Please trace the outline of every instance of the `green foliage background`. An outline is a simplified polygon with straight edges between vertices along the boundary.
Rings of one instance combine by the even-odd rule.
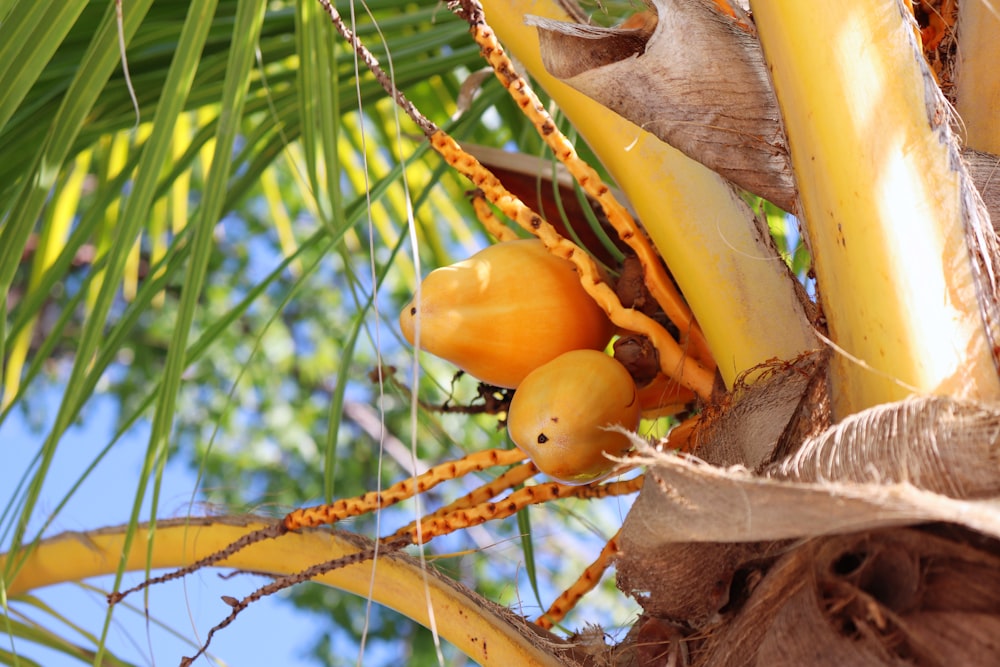
[[[4,361],[0,424],[18,414],[37,426],[36,455],[0,513],[0,543],[6,551],[52,532],[64,507],[86,500],[70,493],[58,507],[39,506],[40,492],[68,430],[85,418],[96,396],[114,396],[120,436],[149,429],[143,471],[123,483],[135,485],[134,505],[123,509],[122,522],[158,516],[161,481],[167,459],[184,460],[201,476],[199,501],[235,511],[281,512],[307,503],[359,493],[406,477],[410,455],[379,455],[379,436],[363,418],[385,419],[386,438],[410,448],[409,355],[395,324],[397,309],[408,299],[417,275],[407,238],[410,205],[423,272],[467,255],[486,242],[463,195],[469,185],[447,171],[427,149],[414,125],[400,120],[371,76],[358,70],[352,53],[335,34],[318,2],[133,0],[111,1],[0,0],[0,300],[0,356]],[[492,78],[487,78],[467,110],[456,104],[468,75],[483,65],[465,27],[436,1],[373,0],[356,8],[358,32],[418,107],[463,140],[542,155],[540,143]],[[564,530],[570,543],[595,535],[607,537],[622,506],[599,510],[568,505],[512,521],[473,538],[444,541],[437,551],[473,549],[471,554],[437,562],[490,597],[512,605],[522,595],[508,584],[534,565],[532,536]],[[458,457],[466,451],[507,444],[495,418],[442,415],[422,409],[413,439],[418,466]],[[310,649],[320,664],[350,664],[355,654],[334,646],[337,632],[359,633],[364,602],[314,586],[293,592],[294,603],[329,616],[332,630]],[[472,400],[475,386],[467,377],[452,385],[453,368],[425,358],[418,394],[429,403]],[[405,648],[417,665],[434,659],[428,636],[378,611],[369,636]],[[54,643],[90,659],[105,648],[101,636],[90,646],[56,632],[18,629],[6,615],[11,652],[0,653],[0,662],[16,662],[18,642]],[[556,588],[570,581],[589,556],[584,548],[576,562],[538,559],[558,571]],[[477,547],[507,539],[518,546],[499,558]],[[121,59],[120,36],[139,109],[133,107]],[[107,465],[122,440],[114,438],[92,466]],[[425,504],[459,495],[471,482],[426,498]],[[351,522],[350,529],[374,535],[374,517]],[[407,521],[413,509],[383,515],[382,522]],[[386,372],[381,389],[371,378],[381,361]],[[350,3],[339,2],[343,16],[352,16]]]

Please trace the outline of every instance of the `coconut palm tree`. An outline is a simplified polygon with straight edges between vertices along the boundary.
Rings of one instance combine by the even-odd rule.
[[[24,644],[40,643],[96,664],[117,661],[107,628],[82,642],[24,619],[31,591],[50,583],[113,573],[110,589],[122,590],[125,571],[181,566],[222,550],[221,566],[293,577],[231,602],[234,615],[256,599],[300,580],[316,579],[358,594],[361,605],[336,601],[332,616],[364,637],[403,635],[396,620],[372,621],[362,601],[371,597],[424,624],[477,662],[492,664],[778,664],[988,663],[996,657],[998,550],[996,237],[990,221],[988,175],[996,162],[994,53],[998,21],[983,4],[894,0],[824,4],[726,0],[659,0],[638,8],[606,4],[588,13],[570,3],[510,0],[456,3],[454,14],[433,3],[352,3],[176,2],[0,2],[0,137],[7,173],[0,191],[0,271],[4,292],[2,420],[50,409],[2,517],[10,663]],[[262,501],[288,508],[362,493],[473,449],[506,446],[489,404],[509,394],[454,375],[450,364],[422,355],[424,374],[407,374],[411,356],[393,325],[423,270],[467,255],[488,238],[465,200],[468,183],[428,150],[431,145],[455,158],[439,127],[462,142],[518,147],[521,167],[558,139],[557,126],[571,133],[593,176],[557,143],[554,153],[588,181],[613,180],[630,205],[618,208],[592,189],[609,221],[592,221],[597,237],[634,213],[643,229],[623,236],[652,250],[635,250],[655,306],[649,313],[597,295],[612,322],[652,342],[655,381],[687,394],[682,407],[651,403],[647,415],[694,414],[655,448],[648,429],[672,427],[675,418],[644,421],[629,461],[645,466],[644,488],[613,545],[619,588],[642,607],[610,645],[598,630],[564,639],[475,594],[385,543],[337,532],[293,531],[242,509]],[[61,513],[80,501],[74,486],[53,508],[40,500],[74,424],[108,391],[117,397],[117,431],[78,480],[112,461],[123,437],[142,428],[146,446],[123,527],[50,537]],[[166,518],[160,491],[169,458],[187,457],[229,516]],[[533,102],[503,66],[498,80],[477,76],[492,31],[532,77],[545,99]],[[487,541],[515,536],[532,585],[547,584],[535,571],[539,526],[522,511],[516,524],[499,524]],[[489,597],[508,605],[501,566],[487,553],[455,564]],[[619,276],[619,245],[574,254],[580,272],[607,252],[601,285]],[[338,14],[381,63],[379,77],[330,24]],[[382,89],[401,91],[433,124],[405,120]],[[384,535],[389,512],[350,525],[355,534]],[[524,112],[560,109],[539,137]],[[420,639],[413,660],[454,658]],[[253,531],[270,538],[241,550],[225,548]],[[550,246],[566,248],[548,227],[526,225]],[[608,623],[585,607],[572,621]],[[311,588],[298,601],[317,607],[322,596]],[[811,258],[806,290],[795,274]],[[502,211],[510,200],[483,186]],[[401,462],[382,470],[383,450]]]

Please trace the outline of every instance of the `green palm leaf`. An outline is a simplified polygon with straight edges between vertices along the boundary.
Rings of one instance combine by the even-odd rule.
[[[206,485],[216,485],[235,465],[258,483],[256,496],[225,488],[210,499],[238,506],[266,500],[288,506],[362,491],[374,485],[379,456],[354,443],[371,438],[343,413],[345,401],[376,400],[366,374],[374,367],[376,345],[401,358],[392,312],[414,286],[414,264],[405,248],[410,205],[425,267],[449,263],[483,242],[462,194],[468,186],[452,175],[406,123],[397,129],[398,118],[381,89],[334,33],[318,2],[123,2],[120,36],[115,2],[0,1],[0,244],[0,273],[5,315],[0,326],[0,431],[26,416],[46,412],[30,465],[16,474],[0,514],[3,550],[30,545],[83,503],[87,477],[112,463],[135,429],[148,426],[143,467],[124,483],[135,488],[132,508],[111,523],[159,515],[163,469],[173,455],[193,462]],[[392,70],[398,87],[445,124],[468,72],[481,66],[478,49],[467,37],[467,26],[434,2],[411,3],[404,11],[392,0],[375,0],[358,17],[358,33]],[[68,432],[107,394],[120,405],[116,434],[56,499],[44,494]],[[471,107],[450,126],[456,136],[496,145],[526,135],[520,115],[495,83],[488,81]],[[19,645],[49,645],[86,662],[106,659],[107,626],[78,643],[59,622],[34,625],[16,617],[25,603],[9,601],[6,630],[15,649],[0,660],[14,663]],[[418,425],[419,458],[434,461],[460,455],[469,439],[494,444],[501,438],[488,418],[459,425],[422,411]],[[385,426],[391,432],[405,434],[407,395],[387,376]],[[419,389],[422,395],[447,398],[449,369],[432,361]],[[291,462],[278,468],[260,461],[272,437]],[[121,62],[124,54],[138,105],[138,123]],[[8,561],[0,580],[15,578],[21,559]],[[392,461],[383,473],[386,482],[404,474]],[[278,395],[267,395],[276,377],[283,377]],[[307,590],[295,595],[307,606],[314,594]],[[481,118],[503,118],[485,127]],[[373,274],[382,290],[375,299]]]

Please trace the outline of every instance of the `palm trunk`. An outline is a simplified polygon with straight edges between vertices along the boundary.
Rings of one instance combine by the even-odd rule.
[[[752,3],[788,136],[822,303],[833,339],[840,349],[832,366],[835,413],[843,415],[919,392],[990,400],[1000,393],[992,339],[995,328],[992,277],[976,275],[977,259],[967,240],[989,226],[957,151],[949,109],[923,59],[919,41],[903,2],[800,3],[763,0]],[[992,317],[984,325],[981,309]],[[820,38],[829,48],[816,48]]]
[[[965,134],[965,144],[970,148],[1000,155],[1000,125],[997,121],[997,110],[1000,106],[1000,73],[995,65],[1000,59],[1000,14],[994,5],[983,2],[962,2],[959,7],[958,38],[961,44],[958,50],[956,107],[962,121],[960,128]]]

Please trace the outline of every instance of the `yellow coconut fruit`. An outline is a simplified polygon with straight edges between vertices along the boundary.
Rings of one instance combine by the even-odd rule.
[[[545,473],[558,481],[569,484],[583,484],[596,481],[608,475],[616,464],[604,455],[621,456],[632,447],[629,439],[623,433],[605,430],[607,426],[617,425],[632,431],[638,426],[641,408],[636,387],[631,377],[622,364],[604,353],[590,350],[577,350],[562,355],[530,373],[518,387],[513,397],[508,414],[508,429],[513,441]]]
[[[413,345],[418,311],[420,315],[420,347],[452,363],[484,382],[501,387],[514,388],[534,369],[568,351],[576,349],[603,349],[613,333],[613,327],[605,314],[584,291],[572,262],[551,255],[537,239],[511,241],[492,245],[466,260],[431,272],[422,283],[419,304],[412,300],[400,314],[400,326],[407,340]]]

